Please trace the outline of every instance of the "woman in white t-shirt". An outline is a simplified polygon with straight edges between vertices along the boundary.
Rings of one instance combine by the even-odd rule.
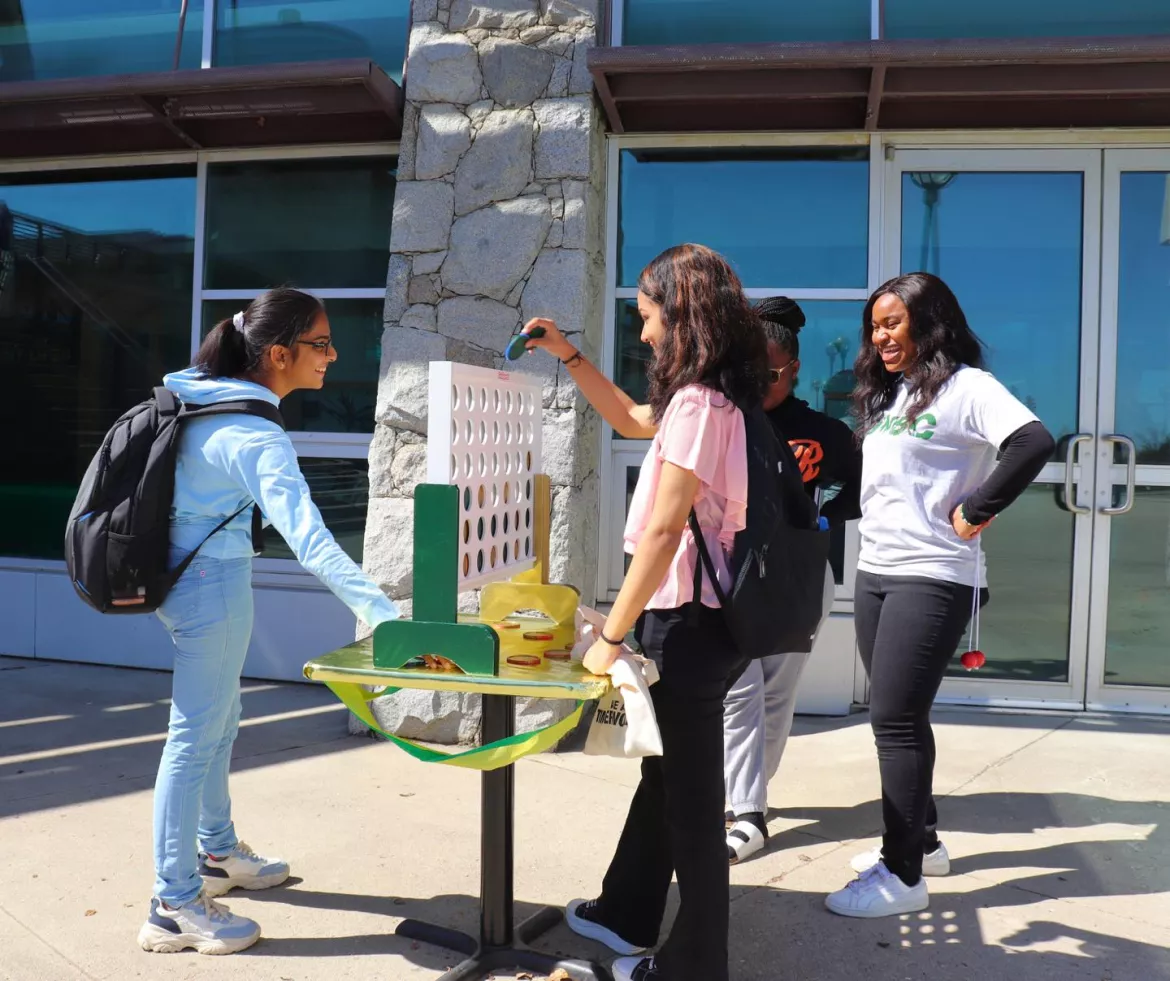
[[[950,288],[936,276],[919,272],[898,277],[881,286],[869,299],[863,315],[861,350],[855,364],[854,408],[863,442],[861,545],[855,595],[855,620],[859,650],[870,679],[870,711],[881,771],[884,830],[882,847],[852,860],[859,877],[825,900],[829,909],[842,915],[871,918],[923,910],[930,902],[923,875],[946,875],[950,860],[937,836],[932,784],[935,750],[929,712],[949,663],[967,627],[979,588],[979,604],[987,602],[986,574],[976,536],[1033,481],[1054,450],[1053,439],[1034,414],[983,368],[983,352]]]

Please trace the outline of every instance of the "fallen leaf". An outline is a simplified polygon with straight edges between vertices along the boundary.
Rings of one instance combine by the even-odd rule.
[[[526,972],[522,972],[516,975],[518,981],[532,981],[534,976],[530,973]]]
[[[406,793],[400,793],[399,796],[403,798],[410,798],[416,795],[412,792],[408,792]]]
[[[890,945],[890,941],[879,940],[877,942],[878,946],[884,948],[888,948]]]
[[[558,968],[549,975],[548,981],[572,981],[571,977],[565,969],[562,968]]]
[[[88,917],[96,915],[97,911],[93,909],[86,910],[84,916]]]

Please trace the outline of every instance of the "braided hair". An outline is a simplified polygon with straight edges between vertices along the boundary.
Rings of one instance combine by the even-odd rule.
[[[806,322],[805,314],[796,302],[786,296],[777,296],[764,299],[754,308],[762,323],[768,340],[776,344],[794,360],[799,358],[799,332]]]

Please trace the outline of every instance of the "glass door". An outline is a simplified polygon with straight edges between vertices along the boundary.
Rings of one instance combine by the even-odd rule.
[[[992,599],[982,616],[980,645],[988,660],[980,671],[967,673],[956,660],[939,698],[944,701],[1076,708],[1084,705],[1094,518],[1092,444],[1097,424],[1101,152],[1074,150],[954,150],[889,150],[885,178],[882,278],[921,269],[937,274],[954,289],[973,328],[988,346],[988,368],[1041,418],[1060,443],[1057,454],[1022,498],[997,521],[984,540]]]
[[[1094,524],[1092,595],[1087,703],[1090,708],[1135,711],[1170,710],[1170,150],[1121,150],[1105,152],[1103,215],[1102,329],[1098,438],[1093,447],[1096,487],[1085,518]]]

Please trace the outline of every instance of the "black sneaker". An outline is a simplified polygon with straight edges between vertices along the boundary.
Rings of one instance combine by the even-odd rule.
[[[566,924],[576,934],[602,943],[618,954],[630,955],[643,954],[646,948],[630,943],[597,920],[598,904],[596,900],[575,899],[568,904],[565,911]]]
[[[659,973],[652,957],[631,957],[617,958],[611,966],[611,971],[615,981],[665,981],[664,976]]]

